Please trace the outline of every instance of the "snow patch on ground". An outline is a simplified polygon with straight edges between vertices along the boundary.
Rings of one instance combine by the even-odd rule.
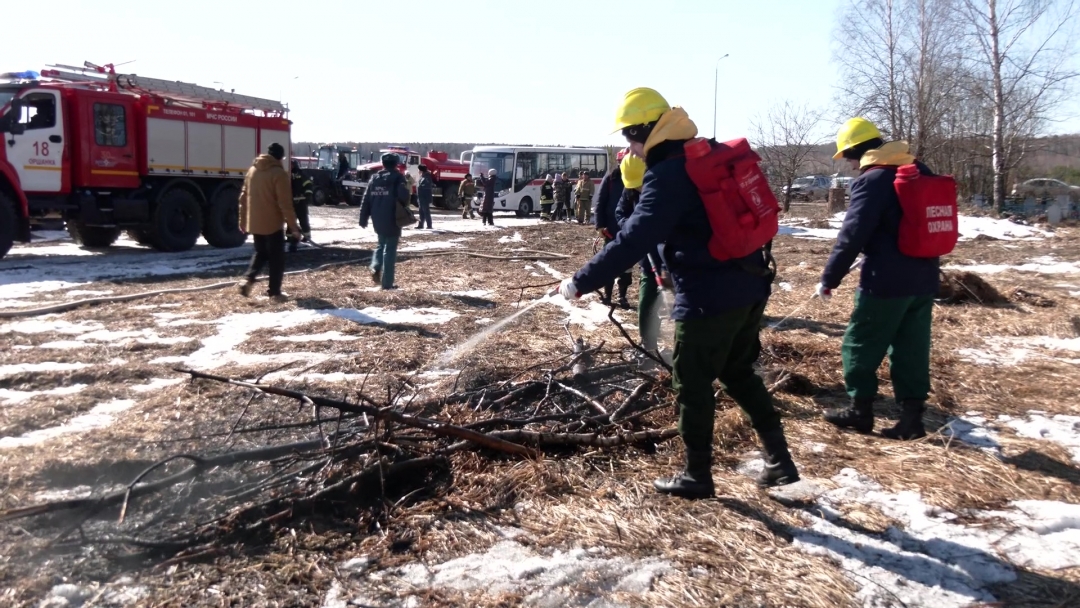
[[[943,434],[968,445],[980,449],[998,457],[1001,457],[1001,447],[999,435],[995,430],[989,427],[987,419],[976,412],[967,412],[966,416],[951,418],[941,430]]]
[[[1017,265],[997,264],[951,265],[945,266],[943,270],[951,270],[976,273],[977,274],[996,274],[1008,271],[1029,272],[1044,274],[1075,274],[1080,273],[1080,262],[1073,262],[1061,261],[1051,256],[1041,256],[1032,259],[1025,263]]]
[[[506,594],[518,594],[524,597],[520,605],[574,607],[619,605],[603,602],[607,594],[619,592],[641,594],[649,591],[658,578],[673,570],[672,563],[656,558],[637,560],[620,557],[606,557],[607,551],[601,548],[555,551],[549,555],[539,553],[513,540],[502,540],[486,551],[468,555],[439,564],[415,563],[391,570],[373,572],[364,577],[367,585],[373,583],[396,590],[402,603],[389,604],[363,593],[353,594],[339,585],[332,588],[322,605],[327,606],[345,605],[345,598],[349,598],[353,605],[391,605],[398,606],[421,605],[418,601],[411,604],[407,595],[433,589],[443,589],[481,593],[495,597]],[[354,566],[347,568],[342,564],[344,570],[364,570]]]
[[[1080,358],[1062,357],[1061,352],[1080,352],[1080,338],[1060,338],[1048,336],[1011,337],[1007,336],[991,336],[983,339],[986,345],[985,349],[968,348],[958,349],[957,353],[964,360],[980,365],[1014,366],[1030,359],[1051,359],[1062,362],[1080,364]]]
[[[548,264],[542,261],[535,261],[536,265],[538,266],[549,274],[554,278],[560,280],[564,278],[563,274]]]
[[[82,297],[105,296],[115,293],[111,290],[100,291],[94,290],[72,290],[65,293],[64,295],[70,297]]]
[[[455,239],[447,241],[427,241],[411,244],[398,249],[399,252],[410,252],[459,248],[463,246]]]
[[[32,363],[18,364],[0,365],[0,378],[4,378],[24,373],[47,372],[56,372],[73,371],[89,367],[89,364],[81,363],[65,363],[44,362],[40,363]]]
[[[359,337],[346,335],[336,330],[334,331],[329,331],[317,334],[309,334],[290,336],[275,336],[272,340],[297,343],[304,342],[349,341],[359,340]]]
[[[156,378],[144,384],[132,386],[131,389],[136,392],[151,392],[179,384],[185,380],[181,378]]]
[[[287,371],[270,373],[264,377],[264,382],[295,381],[301,382],[306,381],[319,381],[332,384],[344,384],[357,382],[361,382],[370,374],[353,374],[341,372],[323,373],[306,373],[294,375]]]
[[[1037,228],[1016,223],[1006,219],[959,215],[959,231],[962,240],[972,239],[981,234],[1001,240],[1041,240],[1048,237],[1052,237],[1053,233],[1047,232]]]
[[[37,318],[0,325],[0,334],[7,334],[11,333],[26,334],[58,333],[71,335],[82,334],[92,331],[104,330],[105,326],[97,322],[84,322],[74,323],[60,319],[58,315],[45,315]]]
[[[455,312],[440,308],[388,309],[369,307],[362,310],[350,309],[335,309],[317,310],[301,309],[273,312],[232,314],[212,322],[218,326],[217,334],[202,339],[202,348],[189,355],[164,357],[152,360],[151,364],[181,364],[197,369],[214,369],[231,363],[241,365],[253,365],[267,363],[286,363],[296,361],[322,362],[329,358],[326,354],[294,352],[268,355],[243,353],[235,350],[255,333],[268,331],[280,334],[272,338],[290,337],[284,331],[332,317],[336,317],[362,324],[405,324],[430,325],[446,323],[459,315]]]
[[[525,240],[519,232],[515,232],[512,236],[503,236],[498,239],[498,243],[507,243],[524,242]]]
[[[805,516],[811,527],[794,535],[794,546],[803,551],[836,559],[858,588],[857,601],[868,607],[890,606],[900,602],[909,606],[961,607],[980,602],[995,602],[995,598],[985,588],[991,584],[1012,582],[1016,577],[1013,565],[1042,570],[1080,566],[1080,505],[1043,501],[1016,501],[1006,511],[965,513],[986,521],[980,525],[968,526],[957,522],[959,515],[925,503],[917,492],[891,493],[853,469],[844,469],[832,479],[840,487],[824,492]],[[898,524],[879,535],[859,531],[844,519],[844,509],[857,505],[874,508]]]
[[[602,304],[590,298],[581,301],[585,306],[580,306],[567,300],[560,295],[544,296],[543,301],[550,303],[563,309],[568,313],[567,320],[570,324],[581,326],[588,331],[594,331],[601,325],[608,322],[609,307]],[[617,311],[614,317],[623,323],[624,317]]]
[[[8,389],[0,389],[0,402],[5,403],[19,403],[27,401],[38,396],[62,396],[75,394],[82,391],[88,385],[82,384],[75,384],[70,386],[60,387],[39,391],[23,391]]]
[[[53,427],[32,431],[17,437],[0,437],[0,449],[33,446],[61,436],[80,433],[108,426],[115,420],[115,415],[127,410],[136,404],[133,400],[125,400],[116,399],[100,404],[91,409],[88,413],[80,415],[63,424]]]
[[[1014,419],[1008,416],[999,416],[998,420],[1016,431],[1019,436],[1029,438],[1040,439],[1056,443],[1069,451],[1075,463],[1080,463],[1080,416],[1057,415],[1049,416],[1042,412],[1034,411],[1029,411],[1027,420]]]
[[[149,595],[149,590],[143,586],[135,585],[133,578],[124,576],[114,582],[103,585],[97,582],[86,585],[79,585],[68,583],[55,585],[39,604],[37,608],[76,608],[86,605],[115,607],[135,605]]]
[[[980,235],[985,235],[996,239],[1009,241],[1016,240],[1040,240],[1054,235],[1053,234],[1033,227],[1017,224],[1008,220],[986,217],[978,217],[959,215],[959,230],[961,240],[973,239]],[[784,218],[780,223],[779,234],[814,240],[835,240],[846,214],[842,212],[827,218],[830,228],[811,228],[806,225],[811,221],[806,218]]]
[[[835,240],[839,233],[839,229],[832,229],[814,228],[792,225],[780,225],[778,235],[786,235],[798,238],[817,240]]]

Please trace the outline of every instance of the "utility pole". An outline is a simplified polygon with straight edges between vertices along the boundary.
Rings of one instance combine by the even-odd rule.
[[[714,140],[716,137],[717,109],[718,83],[718,65],[721,59],[728,58],[729,54],[726,54],[718,58],[714,66],[714,113],[713,136]]]

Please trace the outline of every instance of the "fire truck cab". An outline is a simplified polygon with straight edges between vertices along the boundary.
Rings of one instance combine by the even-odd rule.
[[[75,241],[88,247],[108,247],[125,231],[137,241],[163,251],[184,251],[194,246],[201,235],[213,247],[237,247],[247,239],[239,227],[238,198],[245,174],[257,153],[276,141],[289,150],[291,125],[282,104],[190,84],[118,74],[110,67],[87,65],[86,69],[63,66],[41,72],[8,73],[0,78],[0,258],[17,241],[29,241],[31,224],[42,218],[61,218]]]

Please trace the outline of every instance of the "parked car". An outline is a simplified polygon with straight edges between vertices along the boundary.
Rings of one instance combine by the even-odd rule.
[[[798,178],[791,184],[791,197],[794,199],[802,199],[808,201],[822,199],[826,198],[830,184],[830,178],[822,175],[805,176]]]
[[[850,195],[851,184],[854,179],[853,177],[840,176],[839,174],[834,174],[831,178],[830,188],[843,188],[846,195]]]
[[[1080,187],[1070,185],[1057,179],[1045,178],[1037,178],[1028,180],[1014,185],[1011,195],[1017,197],[1054,198],[1063,195],[1069,196],[1071,200],[1080,200]]]

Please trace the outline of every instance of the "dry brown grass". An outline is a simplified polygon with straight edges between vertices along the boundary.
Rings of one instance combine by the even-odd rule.
[[[529,533],[520,540],[539,551],[600,546],[630,557],[657,556],[677,564],[646,596],[613,598],[634,606],[782,605],[828,607],[853,605],[854,585],[834,563],[793,549],[789,530],[802,525],[801,512],[774,503],[734,468],[758,445],[742,414],[725,398],[720,403],[715,430],[717,499],[691,502],[656,495],[649,484],[678,466],[683,452],[677,441],[662,444],[653,452],[634,448],[550,454],[542,461],[493,460],[471,452],[454,455],[453,476],[433,499],[375,514],[341,505],[325,512],[300,513],[264,542],[173,566],[118,559],[122,551],[99,549],[84,555],[62,555],[43,567],[31,557],[49,540],[38,531],[0,524],[0,585],[15,588],[14,605],[32,605],[63,570],[106,579],[127,570],[151,591],[144,605],[314,605],[341,575],[335,565],[350,556],[371,555],[384,569],[422,559],[434,562],[485,549],[500,538],[495,526],[518,526]],[[282,372],[365,374],[368,393],[397,388],[447,349],[476,332],[478,318],[500,319],[542,291],[521,294],[520,286],[552,280],[536,264],[452,257],[406,259],[398,266],[400,292],[371,292],[364,267],[344,267],[287,278],[286,288],[297,300],[283,305],[237,299],[230,291],[199,299],[162,296],[147,303],[183,305],[147,312],[115,304],[66,313],[64,321],[99,321],[112,330],[154,328],[161,336],[187,336],[197,341],[176,345],[103,344],[80,350],[43,350],[35,346],[72,337],[53,333],[3,335],[11,346],[0,353],[0,363],[44,361],[89,363],[83,371],[17,375],[0,380],[0,387],[29,391],[84,381],[93,388],[64,398],[36,398],[15,408],[0,405],[0,435],[51,426],[110,398],[136,398],[139,402],[111,427],[26,449],[0,451],[1,509],[27,503],[42,489],[124,483],[141,467],[170,453],[225,449],[225,436],[251,400],[240,428],[287,423],[298,418],[294,405],[222,386],[185,383],[133,397],[129,386],[172,374],[152,358],[189,354],[218,329],[212,323],[155,328],[152,312],[183,312],[191,320],[207,323],[231,314],[295,308],[439,307],[460,313],[448,324],[420,327],[364,326],[331,317],[290,333],[342,332],[357,341],[296,344],[257,334],[238,348],[245,353],[276,354],[309,349],[335,357],[323,363],[298,362]],[[778,328],[763,330],[762,372],[795,377],[776,394],[795,457],[804,476],[826,479],[851,466],[893,491],[916,490],[931,504],[954,510],[998,508],[1017,498],[1080,502],[1080,469],[1054,444],[1002,434],[1002,460],[934,433],[922,441],[900,444],[838,431],[820,420],[820,410],[846,401],[838,347],[851,308],[852,276],[827,307],[811,297],[830,244],[780,237],[774,249],[787,290],[776,289],[767,311],[772,324],[796,312]],[[966,411],[1021,416],[1030,409],[1073,414],[1080,367],[1046,356],[1003,368],[969,363],[958,350],[986,348],[987,336],[1080,336],[1080,302],[1057,284],[1078,282],[1068,277],[1008,272],[981,278],[1005,300],[993,306],[968,301],[935,307],[931,424],[934,429]],[[568,351],[561,310],[544,305],[453,363],[462,374],[431,390],[508,376],[530,364]],[[1061,228],[1058,238],[1034,243],[963,242],[949,262],[1016,263],[1041,255],[1080,258],[1080,235]],[[562,225],[519,229],[529,246],[572,254],[574,259],[549,263],[568,276],[591,254],[593,231]],[[1009,606],[1075,597],[1078,573],[1022,573],[1018,583],[994,591]],[[420,596],[424,605],[514,606],[520,599],[435,590]],[[288,385],[341,398],[358,388],[353,384],[289,380]],[[847,512],[847,518],[873,532],[894,524],[872,508]],[[301,435],[282,431],[241,433],[228,440],[237,447]],[[591,343],[623,348],[617,331],[606,324],[587,336]],[[880,414],[893,418],[887,367],[882,366]],[[430,292],[490,289],[495,293],[479,302]],[[219,372],[250,378],[279,370],[269,365],[254,368],[228,367]],[[494,235],[477,236],[468,246],[507,252]],[[357,253],[324,251],[307,253],[311,265]],[[672,408],[651,414],[656,427],[674,423]],[[192,286],[205,279],[162,280],[163,286]],[[474,414],[458,409],[443,414],[460,423]],[[822,220],[818,206],[794,209]]]

